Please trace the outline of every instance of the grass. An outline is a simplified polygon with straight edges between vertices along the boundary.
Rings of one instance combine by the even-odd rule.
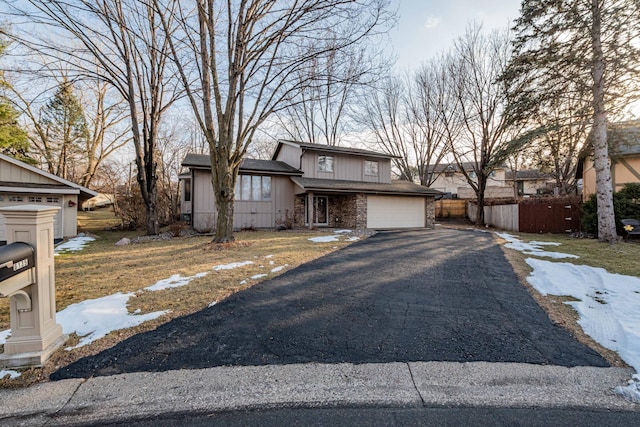
[[[82,252],[63,254],[55,258],[57,312],[72,304],[121,292],[135,292],[136,296],[129,300],[128,310],[132,313],[138,310],[143,313],[170,309],[169,314],[134,328],[114,332],[90,345],[69,351],[61,349],[54,354],[43,368],[27,370],[17,381],[0,380],[0,386],[21,386],[45,380],[51,372],[80,358],[106,349],[134,334],[152,329],[174,318],[204,309],[210,304],[257,283],[349,244],[343,237],[340,242],[316,243],[307,240],[319,232],[309,231],[287,231],[283,232],[249,231],[236,233],[236,243],[221,245],[212,245],[210,236],[200,236],[117,246],[116,242],[124,237],[133,238],[141,234],[133,232],[108,231],[117,221],[107,209],[77,214],[79,230],[97,237]],[[151,292],[140,292],[143,288],[176,274],[190,276],[207,271],[206,277],[195,279],[187,286]],[[8,299],[0,299],[0,331],[9,328]],[[254,264],[230,270],[212,271],[213,266],[248,260]],[[253,280],[249,278],[258,274],[269,274],[265,279]],[[77,344],[78,337],[72,336],[66,346]],[[272,274],[272,268],[286,265],[286,269]]]
[[[632,276],[640,276],[640,240],[622,241],[612,245],[593,239],[574,238],[567,235],[509,233],[526,242],[535,241],[554,242],[561,243],[559,247],[549,246],[546,250],[578,255],[578,259],[567,258],[559,259],[543,258],[552,262],[564,262],[603,268],[609,272]],[[539,304],[548,314],[552,322],[565,328],[581,342],[597,351],[613,366],[627,366],[616,353],[603,347],[586,334],[578,324],[578,316],[574,309],[564,302],[572,301],[571,297],[560,295],[542,295],[529,284],[526,279],[533,269],[524,261],[529,256],[515,250],[502,247],[520,280]]]

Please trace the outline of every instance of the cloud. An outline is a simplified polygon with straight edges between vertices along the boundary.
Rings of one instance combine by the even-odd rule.
[[[433,16],[429,16],[426,20],[424,24],[424,28],[428,29],[432,29],[438,26],[440,22],[440,18],[438,17]]]

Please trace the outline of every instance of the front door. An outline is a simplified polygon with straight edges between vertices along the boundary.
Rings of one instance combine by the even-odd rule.
[[[314,207],[313,211],[314,217],[314,225],[328,225],[328,196],[314,196]],[[305,218],[308,218],[308,212],[305,208]],[[305,207],[308,208],[306,204],[307,198],[305,198]]]

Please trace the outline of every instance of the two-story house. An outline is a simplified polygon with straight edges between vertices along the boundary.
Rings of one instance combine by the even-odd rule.
[[[469,184],[460,166],[455,163],[443,163],[429,166],[429,172],[436,178],[429,187],[456,198],[463,199],[474,199],[476,196],[474,191]],[[506,184],[505,179],[506,169],[502,166],[494,169],[489,176],[485,193],[485,198],[490,198],[513,197],[513,187]],[[472,163],[464,162],[462,167],[472,180],[476,180],[475,165]]]
[[[271,160],[245,159],[241,165],[235,191],[234,227],[238,229],[247,228],[276,228],[287,223],[297,228],[310,227],[334,227],[358,229],[377,229],[433,227],[435,219],[434,198],[442,196],[439,191],[405,181],[391,181],[391,156],[373,151],[290,141],[279,141]],[[216,210],[211,178],[211,169],[208,155],[188,154],[182,164],[190,172],[181,176],[182,188],[182,214],[197,231],[210,231],[216,224]]]

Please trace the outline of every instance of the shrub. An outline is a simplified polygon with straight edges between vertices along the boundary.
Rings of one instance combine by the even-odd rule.
[[[623,235],[624,231],[620,220],[630,218],[640,219],[640,183],[628,183],[619,191],[613,194],[614,206],[614,210],[616,221],[616,227],[618,235]],[[596,196],[594,193],[583,205],[583,209],[582,224],[585,231],[597,235],[598,224],[597,219],[597,207]]]

